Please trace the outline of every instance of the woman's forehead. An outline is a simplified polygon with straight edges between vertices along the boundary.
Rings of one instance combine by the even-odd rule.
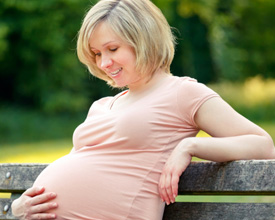
[[[114,32],[106,22],[101,22],[96,26],[90,36],[89,41],[90,48],[104,47],[108,45],[108,44],[117,43],[122,43],[122,39]]]

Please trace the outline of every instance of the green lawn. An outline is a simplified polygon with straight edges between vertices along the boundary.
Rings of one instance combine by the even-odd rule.
[[[232,203],[275,203],[275,196],[191,196],[187,195],[189,196],[178,196],[176,199],[176,201],[185,202],[226,202]]]
[[[41,141],[37,141],[29,143],[11,144],[4,144],[0,147],[1,151],[0,158],[0,163],[37,163],[35,162],[44,163],[48,163],[52,162],[60,157],[69,153],[72,147],[72,142],[71,138],[57,140]],[[259,123],[259,126],[263,127],[272,137],[275,141],[275,123],[270,123],[264,122],[266,123]],[[204,132],[200,132],[198,136],[203,137],[208,136]]]
[[[0,163],[50,163],[59,158],[69,153],[72,147],[72,143],[71,139],[62,139],[64,140],[43,141],[39,141],[32,143],[28,143],[14,144],[8,145],[8,144],[1,146]]]
[[[0,147],[1,151],[0,158],[0,163],[34,163],[38,162],[39,163],[48,163],[52,162],[60,157],[69,153],[72,147],[72,142],[71,138],[63,138],[65,139],[58,140],[38,141],[27,143],[23,143],[15,144],[17,143],[9,144],[4,144]],[[265,129],[272,137],[275,141],[275,123],[262,122],[257,124]],[[203,137],[208,136],[204,132],[200,132],[198,136]]]

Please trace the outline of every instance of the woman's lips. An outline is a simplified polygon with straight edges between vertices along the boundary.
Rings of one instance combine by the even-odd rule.
[[[119,73],[122,69],[122,67],[117,70],[113,72],[110,72],[111,75],[114,76],[118,75]]]

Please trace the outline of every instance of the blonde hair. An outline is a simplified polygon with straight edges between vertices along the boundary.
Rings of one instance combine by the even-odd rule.
[[[91,74],[106,81],[110,85],[114,87],[116,86],[114,81],[110,78],[101,70],[96,65],[94,53],[90,49],[89,42],[90,37],[96,26],[101,22],[106,22],[110,27],[121,39],[125,41],[134,48],[136,55],[136,70],[141,74],[147,74],[150,78],[157,69],[162,68],[166,73],[170,73],[170,68],[174,55],[174,48],[175,40],[170,27],[166,19],[160,10],[149,0],[101,0],[89,10],[84,19],[78,35],[77,48],[77,54],[80,61],[87,66]]]

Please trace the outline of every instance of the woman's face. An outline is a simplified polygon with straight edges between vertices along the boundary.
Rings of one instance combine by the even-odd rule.
[[[96,63],[99,69],[103,70],[110,78],[112,78],[118,87],[123,87],[128,86],[129,88],[137,86],[141,83],[141,78],[135,69],[136,65],[136,57],[134,49],[115,34],[111,29],[105,22],[100,22],[95,28],[90,38],[89,44],[92,51],[95,55]]]

